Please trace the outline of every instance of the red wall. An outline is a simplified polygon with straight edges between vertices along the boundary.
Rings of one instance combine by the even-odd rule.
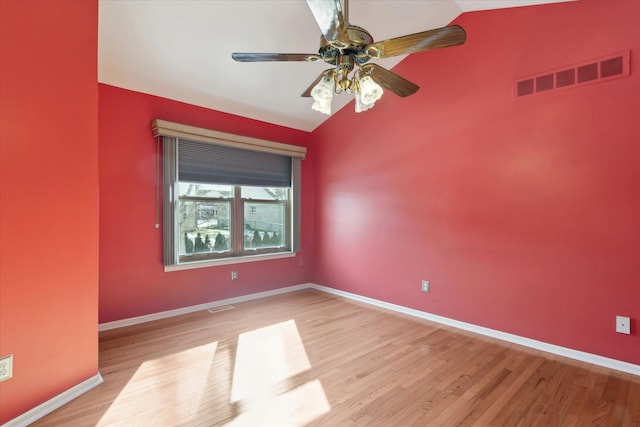
[[[402,100],[389,93],[372,110],[355,117],[348,107],[310,134],[96,83],[97,33],[97,1],[0,1],[0,355],[14,353],[14,378],[0,384],[0,424],[13,418],[97,373],[98,278],[101,323],[306,282],[317,283],[547,342],[640,364],[640,305],[640,204],[639,137],[640,77],[636,70],[640,48],[640,2],[633,0],[590,1],[466,14],[455,21],[467,30],[469,38],[465,46],[410,56],[393,70],[422,86],[420,93]],[[167,273],[163,273],[161,230],[154,227],[161,201],[156,198],[157,145],[151,135],[150,123],[155,117],[254,137],[309,146],[309,158],[303,162],[303,242],[301,254],[293,258]],[[513,79],[631,48],[631,77],[517,99],[511,98]],[[613,333],[615,314],[632,316],[632,336]],[[422,294],[418,287],[422,278],[432,280],[432,293]],[[232,268],[240,272],[238,281],[229,280]],[[354,127],[358,127],[346,139],[344,129]]]
[[[312,216],[311,205],[313,194],[311,183],[311,166],[307,160],[303,160],[303,225],[305,232],[302,242],[302,248],[297,257],[164,273],[162,258],[162,227],[155,229],[156,217],[162,210],[162,201],[157,199],[158,145],[151,132],[151,121],[157,118],[252,137],[297,145],[307,145],[308,133],[235,116],[166,99],[101,84],[99,90],[100,188],[100,323],[133,317],[308,282],[308,266],[311,259]],[[231,270],[238,271],[238,280],[231,281]]]
[[[96,1],[24,1],[0,1],[0,355],[14,354],[13,378],[0,383],[0,425],[97,374],[98,248],[98,171],[97,24],[98,6]]]
[[[640,1],[585,1],[464,14],[455,21],[466,29],[469,41],[463,46],[411,55],[393,70],[422,87],[416,95],[402,99],[389,93],[371,110],[356,116],[349,105],[313,133],[316,165],[316,223],[317,237],[314,282],[335,288],[550,343],[634,363],[640,364],[640,166],[640,72]],[[631,77],[540,94],[513,100],[513,80],[631,48]],[[633,317],[631,337],[614,332],[616,313]],[[431,280],[431,294],[420,293],[421,279]],[[347,139],[343,129],[354,128]]]

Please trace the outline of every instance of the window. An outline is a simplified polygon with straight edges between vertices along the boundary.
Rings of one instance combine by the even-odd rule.
[[[260,140],[156,120],[153,127],[154,135],[163,137],[164,205],[164,246],[165,270],[170,270],[285,256],[290,256],[297,251],[299,244],[300,168],[305,149],[301,147]]]
[[[228,185],[178,181],[178,209],[179,213],[178,226],[178,257],[180,262],[186,262],[214,258],[286,251],[291,251],[290,236],[290,187],[268,187]],[[242,212],[242,216],[233,213]],[[242,229],[242,233],[234,232]]]

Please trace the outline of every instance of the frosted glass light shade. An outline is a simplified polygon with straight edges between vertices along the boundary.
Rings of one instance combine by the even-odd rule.
[[[366,104],[362,102],[361,92],[356,92],[355,95],[355,112],[359,113],[367,110],[374,106],[374,104]]]
[[[334,82],[329,76],[325,76],[311,91],[311,95],[314,100],[312,107],[313,110],[329,115],[331,114],[331,102],[333,97],[334,91]]]
[[[373,105],[376,101],[380,99],[383,93],[382,87],[377,84],[370,76],[365,76],[359,80],[361,100],[363,104],[369,104]]]

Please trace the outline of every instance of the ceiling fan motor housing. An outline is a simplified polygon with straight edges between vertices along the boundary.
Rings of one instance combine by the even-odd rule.
[[[366,47],[374,42],[372,37],[368,31],[361,27],[350,25],[347,27],[347,31],[350,41],[350,45],[345,49],[340,49],[335,47],[322,36],[321,37],[319,53],[322,58],[329,64],[336,65],[337,58],[347,55],[352,57],[356,63],[361,64],[367,62],[370,58],[366,55],[365,50]]]

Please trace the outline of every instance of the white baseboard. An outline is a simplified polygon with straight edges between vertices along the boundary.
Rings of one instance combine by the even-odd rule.
[[[624,372],[640,376],[640,365],[630,363],[597,355],[555,345],[531,339],[516,335],[495,330],[437,315],[378,300],[316,284],[310,284],[310,288],[387,309],[412,316],[483,335],[561,356]]]
[[[280,288],[273,290],[250,294],[242,296],[215,301],[187,307],[160,312],[109,322],[102,323],[98,325],[98,331],[104,331],[129,326],[152,321],[214,308],[226,305],[237,304],[243,302],[281,294],[310,288],[312,284],[303,284]]]
[[[2,425],[2,427],[24,427],[36,421],[97,386],[103,383],[103,379],[99,372],[97,374],[47,401],[39,405]]]
[[[103,331],[194,312],[290,292],[306,289],[313,289],[391,310],[397,312],[464,330],[557,355],[589,363],[607,368],[640,376],[640,365],[609,358],[564,347],[476,325],[402,306],[312,283],[298,285],[216,301],[198,305],[100,324],[99,331]]]

